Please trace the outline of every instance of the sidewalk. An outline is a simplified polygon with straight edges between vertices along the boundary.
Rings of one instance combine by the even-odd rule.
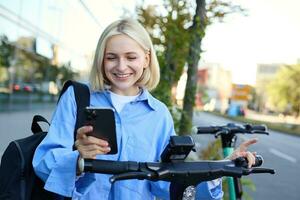
[[[300,118],[297,119],[291,116],[275,115],[269,115],[258,113],[254,111],[250,110],[248,110],[246,111],[246,115],[245,117],[249,119],[264,121],[274,123],[282,123],[294,125],[300,125]]]
[[[36,103],[18,104],[0,103],[0,112],[10,112],[23,111],[27,111],[41,109],[49,109],[53,110],[55,107],[56,103],[44,103],[40,102],[42,103]]]

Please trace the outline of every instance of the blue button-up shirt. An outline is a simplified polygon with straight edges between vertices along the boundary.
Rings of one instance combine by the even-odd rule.
[[[102,200],[109,199],[123,199],[127,200],[135,199],[152,200],[155,196],[165,199],[169,199],[168,188],[169,190],[169,183],[162,181],[153,182],[146,180],[130,180],[118,181],[111,185],[108,178],[112,175],[86,173],[80,177],[76,177],[76,166],[79,153],[72,150],[74,139],[74,130],[76,118],[76,105],[73,87],[70,87],[62,96],[54,113],[49,131],[47,135],[36,150],[33,161],[33,166],[36,173],[45,183],[45,189],[64,196],[71,196],[75,199],[93,200],[96,199]],[[158,161],[163,150],[169,141],[170,136],[175,134],[173,122],[172,118],[166,106],[151,95],[147,90],[143,90],[136,100],[125,105],[120,113],[115,112],[116,129],[117,135],[118,153],[114,155],[98,155],[96,159],[126,161],[134,161],[145,162]],[[95,92],[91,92],[90,101],[90,106],[101,107],[109,107],[114,108],[108,91],[99,91]],[[221,185],[209,190],[206,183],[198,185],[198,192],[204,195],[204,199],[218,199],[222,194]]]

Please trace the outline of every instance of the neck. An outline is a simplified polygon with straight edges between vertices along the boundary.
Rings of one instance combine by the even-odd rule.
[[[129,91],[116,90],[112,88],[110,89],[113,93],[124,96],[134,96],[139,94],[140,92],[140,88],[138,87],[134,88],[136,89],[127,90]]]

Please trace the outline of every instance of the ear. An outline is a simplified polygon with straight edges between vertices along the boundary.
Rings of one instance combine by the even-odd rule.
[[[145,64],[144,68],[145,68],[149,67],[150,63],[150,53],[148,50],[145,54]]]

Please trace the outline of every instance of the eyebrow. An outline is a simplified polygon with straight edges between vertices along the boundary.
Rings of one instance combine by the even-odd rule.
[[[105,53],[105,55],[116,55],[117,53],[112,52],[109,52]],[[127,52],[124,54],[139,54],[136,52]]]

